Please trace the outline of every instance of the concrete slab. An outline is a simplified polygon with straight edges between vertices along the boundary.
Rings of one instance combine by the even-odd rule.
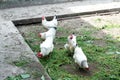
[[[60,3],[67,2],[76,1],[80,1],[78,0],[1,0],[0,3],[0,9],[10,8],[15,7],[22,7],[20,6],[24,7],[22,6],[27,6],[40,5],[49,4]],[[112,0],[108,0],[106,1],[110,1]],[[104,2],[105,2],[105,1],[104,0]]]
[[[11,21],[4,21],[0,23],[0,80],[4,80],[6,77],[20,74],[25,73],[31,74],[30,75],[31,77],[27,80],[37,80],[37,77],[40,80],[40,79],[42,75],[45,76],[46,80],[51,80],[51,79],[45,71],[43,67],[37,58],[34,54],[32,50],[30,48],[26,43],[21,35],[17,29]],[[36,76],[35,75],[35,74],[40,74]],[[19,65],[16,64],[18,63]]]
[[[83,14],[91,12],[103,11],[107,10],[107,11],[115,9],[119,9],[120,11],[119,7],[120,9],[120,2],[115,2],[104,4],[105,3],[100,4],[96,4],[86,3],[84,4],[80,2],[82,1],[78,1],[74,2],[65,3],[57,4],[51,4],[47,5],[31,6],[27,7],[15,8],[0,10],[0,16],[4,19],[8,21],[10,20],[14,21],[21,20],[33,19],[37,18],[41,19],[39,18],[43,15],[48,16],[59,15],[57,16],[65,15],[80,14],[84,13]],[[41,20],[37,20],[39,21]]]
[[[106,3],[116,2],[120,2],[120,0],[1,0],[0,3],[0,9],[11,8],[17,7],[21,7],[25,6],[23,7],[27,6],[40,5],[50,4],[54,4],[57,3],[55,4],[62,3],[75,1],[79,1],[82,3],[79,5],[83,4],[81,5],[86,4],[84,5],[89,4],[93,4]]]

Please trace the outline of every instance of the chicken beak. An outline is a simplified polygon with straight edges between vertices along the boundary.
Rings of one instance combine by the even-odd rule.
[[[38,36],[41,37],[41,33],[39,33]]]
[[[43,56],[40,51],[39,53],[38,51],[37,56],[39,58],[43,57]]]
[[[70,35],[70,39],[73,39],[73,35]]]

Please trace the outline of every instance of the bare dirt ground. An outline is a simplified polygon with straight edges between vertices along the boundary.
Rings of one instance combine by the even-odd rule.
[[[115,14],[101,15],[94,15],[86,17],[84,17],[78,16],[82,18],[71,19],[59,21],[59,23],[58,27],[60,28],[62,27],[70,30],[71,31],[78,33],[80,33],[80,30],[85,28],[87,29],[92,28],[90,29],[97,28],[103,28],[101,27],[107,24],[116,24],[120,25],[120,13]],[[25,32],[27,33],[28,31],[33,32],[44,32],[45,30],[41,24],[31,24],[33,25],[28,25],[27,27],[27,25],[20,27],[22,26],[18,26],[21,28],[19,28],[20,32]],[[120,32],[120,29],[119,28],[115,29],[117,28],[112,28],[108,30],[100,30],[92,35],[97,34],[95,35],[101,38],[102,38],[102,35],[109,34],[110,34],[114,37],[119,36]],[[59,36],[64,35],[64,33],[60,34],[62,32],[59,32],[57,33],[61,35]]]
[[[99,27],[99,28],[102,28],[104,25],[106,25],[106,24],[117,24],[117,25],[120,25],[120,13],[117,14],[109,14],[109,15],[98,15],[98,16],[91,16],[91,17],[86,17],[86,18],[83,18],[83,20],[85,20],[86,22],[89,22],[90,24],[97,28]],[[119,28],[111,28],[111,29],[107,29],[107,30],[104,29],[97,32],[97,35],[96,36],[101,37],[102,38],[102,35],[105,35],[106,34],[106,35],[109,34],[112,35],[113,38],[117,38],[118,36],[120,36],[120,26],[119,26]],[[104,32],[102,33],[102,32]],[[93,34],[95,36],[95,35]],[[100,35],[101,35],[101,36]],[[104,36],[103,37],[104,37]]]
[[[115,14],[101,15],[99,15],[95,14],[95,15],[83,17],[79,16],[79,18],[73,19],[71,19],[59,21],[58,29],[56,37],[59,38],[63,37],[67,37],[70,34],[74,32],[78,37],[81,36],[83,36],[83,33],[87,33],[88,35],[90,33],[91,36],[96,38],[98,39],[94,41],[93,44],[100,46],[106,46],[107,44],[105,40],[104,42],[104,38],[106,38],[106,36],[110,36],[115,40],[117,41],[119,47],[120,45],[119,46],[120,38],[120,13]],[[37,34],[34,36],[39,36],[37,35],[39,32],[43,32],[46,31],[41,24],[34,24],[32,25],[18,26],[18,28],[19,30],[26,39],[29,38],[30,38],[28,34],[31,33]],[[97,67],[96,63],[91,63],[90,66],[91,69],[89,73],[88,71],[87,73],[83,71],[77,71],[74,65],[66,64],[67,65],[63,65],[60,67],[68,71],[69,73],[79,75],[90,76],[94,74],[96,72],[94,71],[100,70]],[[63,47],[65,43],[66,42],[56,42],[55,46],[56,45],[59,45],[54,47],[56,47],[60,48],[58,49],[63,48]],[[117,27],[107,28],[107,29],[103,27],[107,24],[110,25],[115,25],[119,27]],[[39,43],[34,43],[36,44],[40,43],[38,42]]]
[[[74,75],[78,75],[79,77],[79,75],[86,76],[92,76],[98,69],[96,65],[94,64],[96,63],[92,63],[88,66],[90,67],[90,71],[86,71],[81,68],[79,68],[77,64],[71,65],[73,64],[69,64],[63,65],[60,67],[62,68],[68,72]],[[94,65],[94,66],[93,67],[93,65]]]

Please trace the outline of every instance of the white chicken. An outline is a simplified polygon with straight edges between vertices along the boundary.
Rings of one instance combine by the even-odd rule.
[[[45,40],[46,38],[46,32],[41,32],[43,33],[39,33],[38,36],[43,39]]]
[[[73,57],[75,61],[75,64],[76,62],[79,66],[80,67],[86,70],[89,70],[89,67],[87,62],[87,58],[85,54],[83,52],[81,48],[81,47],[76,46],[76,48],[75,48]]]
[[[74,52],[74,48],[75,48],[77,44],[76,39],[76,35],[75,37],[74,33],[70,35],[69,35],[67,39],[69,41],[64,45],[65,49],[69,50],[70,52]]]
[[[47,29],[54,28],[52,27],[57,27],[58,23],[57,18],[56,20],[56,16],[55,15],[51,21],[47,21],[45,17],[46,16],[42,16],[42,25]]]
[[[48,37],[53,37],[54,40],[56,33],[56,28],[54,27],[52,28],[50,28],[47,32],[39,33],[39,35],[42,39],[46,39]]]
[[[40,45],[41,52],[39,52],[37,53],[37,57],[41,58],[42,57],[49,55],[49,53],[53,51],[54,46],[53,41],[53,37],[47,37],[45,41],[41,44]]]

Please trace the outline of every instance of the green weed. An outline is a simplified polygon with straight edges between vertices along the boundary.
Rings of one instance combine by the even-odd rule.
[[[120,28],[120,25],[118,24],[105,24],[107,25],[103,25],[102,28],[103,29],[107,29],[116,28]]]
[[[101,22],[103,20],[100,18],[95,19],[96,22]]]

